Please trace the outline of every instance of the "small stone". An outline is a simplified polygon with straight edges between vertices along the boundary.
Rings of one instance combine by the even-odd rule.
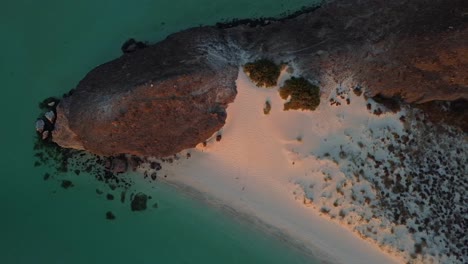
[[[42,132],[42,140],[46,140],[49,136],[50,132],[47,130],[46,130]]]
[[[101,195],[103,194],[103,191],[99,190],[101,189],[96,189],[96,194]]]
[[[55,101],[52,101],[47,104],[49,107],[54,107],[56,103]]]
[[[125,173],[127,170],[128,166],[127,159],[124,157],[117,157],[111,160],[111,171],[116,174]]]
[[[144,161],[140,158],[136,156],[131,156],[129,160],[128,159],[128,164],[133,171],[136,171],[137,167],[139,167],[143,162]]]
[[[50,174],[49,173],[45,173],[43,177],[44,182],[45,181],[49,179],[50,178]]]
[[[161,164],[157,162],[151,162],[150,164],[150,168],[154,170],[158,171],[162,169]]]
[[[107,194],[106,196],[107,200],[114,200],[114,196],[111,194]]]
[[[222,137],[221,133],[220,135],[219,133],[216,137],[216,141],[218,142],[221,141]]]
[[[35,126],[36,130],[38,133],[42,133],[44,131],[45,123],[42,119],[38,119],[36,122]]]
[[[106,219],[109,220],[114,220],[116,218],[114,214],[110,211],[106,212]]]
[[[146,210],[148,197],[146,194],[139,192],[141,193],[137,193],[133,198],[131,202],[131,210],[134,211],[141,211]]]
[[[154,182],[157,178],[157,174],[156,173],[152,173],[151,176],[151,178]]]
[[[158,208],[158,203],[157,202],[153,204],[152,207],[156,209]]]
[[[49,120],[51,124],[52,122],[52,125],[55,121],[56,117],[54,112],[53,111],[49,111],[47,112],[46,112],[44,116],[46,116],[44,117],[48,119],[46,120]]]

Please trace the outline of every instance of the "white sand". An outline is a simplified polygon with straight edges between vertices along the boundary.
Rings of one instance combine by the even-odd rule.
[[[319,255],[325,253],[331,261],[341,263],[397,263],[402,261],[384,252],[373,242],[362,239],[346,226],[321,215],[319,208],[310,205],[308,200],[304,198],[302,185],[324,176],[323,170],[330,170],[337,167],[332,161],[316,158],[328,150],[333,156],[340,151],[339,146],[349,135],[361,131],[353,128],[365,126],[377,126],[383,124],[391,124],[398,130],[397,118],[379,117],[380,122],[372,122],[373,115],[365,108],[366,102],[363,98],[353,95],[351,105],[331,106],[325,97],[316,111],[283,111],[284,100],[280,98],[276,88],[269,89],[259,88],[252,84],[246,75],[241,71],[237,83],[238,94],[234,102],[227,109],[228,115],[226,124],[222,131],[222,140],[217,142],[212,138],[204,148],[201,144],[196,148],[188,150],[191,154],[191,159],[183,159],[173,164],[165,164],[163,171],[167,176],[167,181],[187,185],[211,196],[237,210],[257,217],[266,223],[278,228],[292,237],[301,241]],[[263,110],[265,99],[270,101],[272,109],[269,115],[264,115]],[[284,81],[288,74],[283,72],[280,80]]]

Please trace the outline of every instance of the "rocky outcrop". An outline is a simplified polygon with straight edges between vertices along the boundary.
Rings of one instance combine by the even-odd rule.
[[[225,109],[229,103],[233,101],[236,94],[235,82],[238,70],[237,65],[231,64],[229,58],[207,55],[206,50],[194,48],[208,43],[222,43],[222,37],[217,30],[208,28],[190,30],[173,36],[158,44],[124,55],[118,59],[95,68],[79,83],[73,94],[62,101],[57,109],[58,116],[57,121],[58,127],[53,136],[55,142],[64,147],[83,148],[94,153],[107,156],[112,156],[122,153],[144,156],[154,156],[161,157],[171,155],[184,149],[193,147],[209,137],[224,125],[226,114]]]
[[[468,35],[468,5],[466,1],[458,0],[449,1],[443,0],[426,1],[422,0],[369,1],[347,0],[338,0],[329,2],[316,10],[285,21],[274,21],[265,26],[252,28],[244,24],[227,30],[228,38],[252,56],[268,57],[277,61],[289,61],[301,70],[301,74],[313,80],[317,80],[322,86],[341,84],[364,86],[372,97],[379,94],[387,97],[398,96],[409,103],[420,103],[436,100],[454,100],[463,98],[468,99]]]
[[[253,59],[265,57],[280,62],[288,62],[310,80],[314,80],[322,87],[344,85],[365,87],[369,96],[398,97],[409,103],[422,103],[436,101],[468,100],[468,9],[466,1],[460,0],[445,1],[406,0],[384,1],[336,0],[324,4],[316,10],[286,19],[269,19],[267,23],[250,23],[246,21],[239,25],[194,28],[171,35],[163,41],[142,49],[133,49],[119,58],[95,68],[78,85],[72,95],[64,99],[57,108],[56,128],[53,133],[53,140],[63,147],[84,149],[97,154],[111,156],[123,153],[145,156],[166,156],[194,146],[210,137],[223,126],[226,118],[225,109],[236,95],[235,82],[239,66]]]

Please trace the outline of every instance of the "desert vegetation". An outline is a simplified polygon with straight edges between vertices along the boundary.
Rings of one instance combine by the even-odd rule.
[[[267,100],[266,102],[265,100],[265,104],[263,110],[264,114],[267,115],[270,113],[271,109],[271,103]]]
[[[315,110],[320,103],[320,88],[312,84],[304,78],[291,77],[291,79],[285,81],[284,85],[280,89],[279,91],[281,98],[285,100],[291,97],[289,101],[284,104],[284,110]]]
[[[256,85],[260,87],[272,87],[276,85],[281,71],[281,66],[274,63],[274,62],[267,59],[261,59],[259,60],[245,64],[243,68],[245,72]]]

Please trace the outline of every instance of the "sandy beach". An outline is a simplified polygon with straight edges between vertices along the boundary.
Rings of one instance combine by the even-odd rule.
[[[307,201],[302,185],[307,180],[323,177],[322,171],[331,170],[335,166],[331,161],[316,158],[321,152],[330,151],[332,145],[338,146],[343,138],[336,135],[354,126],[373,125],[368,119],[373,117],[366,108],[366,102],[364,98],[356,96],[351,104],[343,108],[334,107],[322,98],[322,103],[316,111],[283,111],[284,100],[280,99],[277,88],[257,88],[241,70],[237,82],[238,94],[234,102],[227,109],[227,123],[220,133],[222,137],[220,141],[216,141],[216,133],[204,147],[202,143],[195,148],[185,151],[182,156],[190,152],[190,159],[184,159],[164,166],[162,173],[167,175],[166,182],[186,188],[192,188],[205,195],[205,199],[220,206],[224,205],[238,213],[248,215],[261,222],[263,226],[271,226],[270,231],[276,229],[281,236],[297,245],[302,245],[316,257],[334,263],[397,263],[402,261],[380,249],[377,244],[360,238],[346,226],[330,220],[322,215],[320,208],[314,208],[311,201]],[[398,127],[397,117],[379,117],[386,123],[393,123]],[[272,107],[271,111],[267,116],[263,112],[264,101],[269,101]],[[283,70],[279,84],[291,76]],[[327,90],[322,97],[332,96]],[[336,184],[338,178],[327,184]]]

